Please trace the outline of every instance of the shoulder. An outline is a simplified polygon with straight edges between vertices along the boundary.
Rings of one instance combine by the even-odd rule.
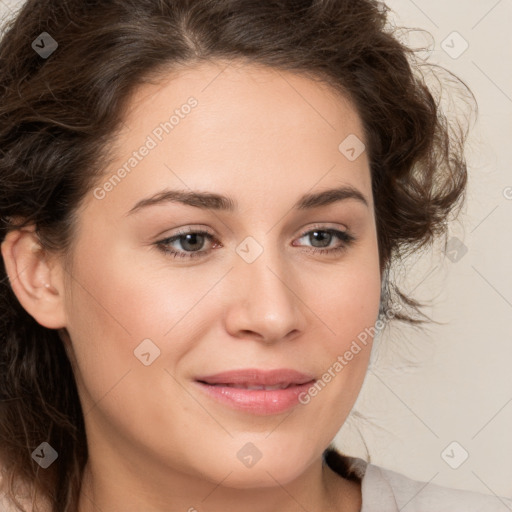
[[[455,489],[427,482],[414,480],[394,471],[369,463],[361,458],[344,455],[330,447],[324,454],[324,459],[329,466],[344,478],[355,479],[361,481],[362,505],[361,512],[512,512],[512,499],[500,496],[483,494],[477,492]]]
[[[364,476],[362,480],[362,494],[363,504],[361,512],[395,512],[399,511],[408,512],[507,512],[512,510],[512,499],[494,495],[483,494],[471,491],[455,489],[431,483],[414,480],[394,471],[371,464],[367,464]]]

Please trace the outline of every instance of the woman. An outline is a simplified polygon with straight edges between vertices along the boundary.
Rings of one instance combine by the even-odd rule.
[[[467,181],[462,134],[447,124],[430,91],[409,67],[410,52],[385,30],[386,10],[374,1],[113,0],[106,2],[28,0],[6,32],[1,43],[0,203],[2,252],[0,380],[2,393],[0,436],[5,510],[92,511],[232,511],[293,511],[499,510],[507,500],[425,484],[334,451],[330,444],[354,405],[367,369],[376,321],[381,318],[423,323],[419,302],[401,293],[387,278],[393,262],[407,251],[417,250],[444,233],[446,216],[461,202]]]

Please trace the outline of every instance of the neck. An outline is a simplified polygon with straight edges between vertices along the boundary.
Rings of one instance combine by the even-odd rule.
[[[79,504],[78,512],[95,512],[102,510],[112,512],[167,512],[171,511],[196,512],[228,512],[242,510],[246,512],[290,512],[300,510],[331,512],[358,512],[361,506],[360,482],[346,480],[332,470],[319,458],[302,474],[294,480],[285,484],[279,482],[279,478],[269,477],[269,486],[246,489],[229,487],[229,474],[220,482],[212,482],[195,475],[184,474],[169,468],[164,472],[151,471],[141,465],[134,466],[120,461],[117,465],[111,460],[109,465],[96,464],[94,458],[90,458],[85,469]]]

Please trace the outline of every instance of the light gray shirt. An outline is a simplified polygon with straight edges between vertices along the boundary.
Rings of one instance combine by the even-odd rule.
[[[348,463],[349,471],[361,478],[362,504],[361,512],[512,512],[512,498],[493,495],[464,490],[459,490],[431,483],[414,480],[394,471],[369,463],[359,458],[342,456]]]

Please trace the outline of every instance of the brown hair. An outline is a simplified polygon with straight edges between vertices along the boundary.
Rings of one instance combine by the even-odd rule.
[[[123,110],[138,85],[169,70],[215,59],[237,59],[299,73],[325,81],[352,101],[363,123],[372,179],[381,270],[384,274],[381,312],[388,311],[394,300],[403,303],[411,313],[396,313],[393,318],[416,325],[425,322],[420,303],[404,294],[387,277],[392,264],[432,242],[437,235],[446,234],[446,218],[464,198],[467,176],[463,150],[466,133],[458,122],[449,122],[422,76],[414,71],[414,52],[401,43],[387,24],[388,8],[375,0],[127,0],[28,0],[6,27],[0,46],[0,241],[13,228],[34,224],[45,249],[66,252],[71,246],[76,209],[102,173],[107,160],[109,144],[122,121]],[[19,304],[0,265],[0,454],[5,464],[10,497],[14,500],[15,482],[24,482],[52,503],[52,511],[76,511],[87,450],[83,418],[73,373],[58,332],[39,325]],[[31,459],[31,452],[45,440],[59,453],[58,459],[44,471]],[[42,32],[48,32],[59,45],[48,58],[42,58],[31,45]]]

